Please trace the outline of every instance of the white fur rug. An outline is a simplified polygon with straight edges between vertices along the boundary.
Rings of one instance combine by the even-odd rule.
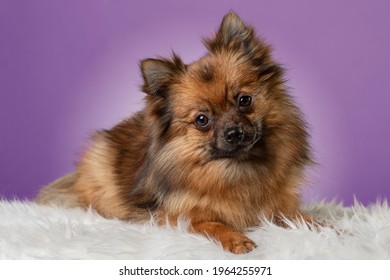
[[[254,229],[246,234],[258,245],[256,249],[248,254],[238,255],[223,251],[220,245],[201,236],[188,233],[184,222],[177,228],[157,227],[151,222],[146,225],[137,225],[116,220],[106,220],[92,211],[85,212],[80,209],[64,209],[55,207],[41,206],[31,202],[8,201],[0,201],[0,259],[7,259],[390,259],[390,210],[387,201],[366,207],[356,202],[353,207],[347,208],[333,202],[312,204],[305,207],[306,212],[334,227],[339,232],[326,226],[318,231],[311,231],[304,225],[287,229],[281,228],[269,223]]]

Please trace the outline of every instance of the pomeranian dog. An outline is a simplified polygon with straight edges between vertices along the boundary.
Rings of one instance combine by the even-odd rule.
[[[305,167],[312,163],[306,126],[300,111],[286,91],[282,68],[272,58],[271,47],[256,37],[254,28],[246,24],[231,11],[224,17],[215,37],[203,40],[209,52],[194,63],[186,64],[174,53],[171,58],[145,59],[140,64],[143,80],[142,90],[146,93],[144,109],[110,129],[95,132],[89,147],[82,155],[75,172],[56,181],[42,190],[36,200],[41,203],[56,203],[69,206],[91,207],[107,219],[112,217],[137,222],[146,222],[152,217],[161,224],[169,223],[175,225],[179,218],[189,219],[191,231],[210,237],[220,242],[225,250],[235,253],[245,253],[254,249],[256,244],[242,232],[260,223],[260,217],[266,217],[282,225],[285,218],[312,222],[311,218],[300,213],[299,202]]]

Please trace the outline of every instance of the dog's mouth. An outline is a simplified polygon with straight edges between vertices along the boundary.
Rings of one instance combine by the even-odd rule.
[[[214,147],[211,152],[212,159],[217,160],[215,159],[232,158],[236,158],[243,155],[247,153],[246,149],[227,150],[222,150]]]
[[[244,158],[249,155],[251,151],[254,146],[258,141],[260,138],[260,136],[254,139],[249,143],[244,144],[246,145],[238,145],[233,148],[228,149],[220,148],[215,145],[212,145],[211,148],[210,153],[213,160],[227,158]]]

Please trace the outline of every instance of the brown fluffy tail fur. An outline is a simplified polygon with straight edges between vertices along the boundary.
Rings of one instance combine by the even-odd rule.
[[[74,173],[71,173],[58,179],[53,182],[41,190],[36,198],[36,202],[40,204],[48,205],[52,204],[60,206],[72,208],[73,207],[82,207],[82,205],[79,201],[77,195],[71,190],[76,180],[76,177]]]

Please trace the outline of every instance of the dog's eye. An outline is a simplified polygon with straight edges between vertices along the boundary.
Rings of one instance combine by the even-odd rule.
[[[210,122],[209,118],[205,115],[203,114],[199,114],[195,119],[195,123],[198,128],[203,128],[201,129],[207,128]]]
[[[241,96],[239,99],[239,107],[246,107],[250,106],[252,102],[252,98],[249,96]]]

